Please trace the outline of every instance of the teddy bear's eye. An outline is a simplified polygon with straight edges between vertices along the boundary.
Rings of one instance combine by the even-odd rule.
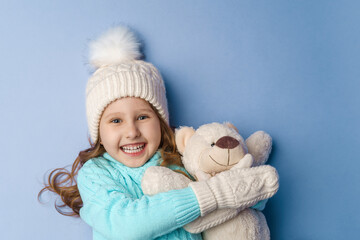
[[[213,143],[212,142],[211,147],[215,146],[215,143]]]

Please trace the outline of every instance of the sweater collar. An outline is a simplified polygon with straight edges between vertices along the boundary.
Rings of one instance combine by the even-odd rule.
[[[124,171],[125,172],[129,175],[135,180],[137,181],[141,181],[141,179],[146,169],[151,166],[158,166],[159,164],[159,160],[161,159],[161,155],[159,151],[157,151],[144,165],[139,167],[135,168],[128,167],[115,159],[112,157],[106,152],[103,155],[104,158],[114,163],[115,163],[115,165],[120,171]]]

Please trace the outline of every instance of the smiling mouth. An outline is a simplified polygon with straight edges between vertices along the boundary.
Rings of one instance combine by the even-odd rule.
[[[145,148],[146,144],[144,143],[140,143],[142,144],[130,144],[122,146],[120,148],[124,153],[134,155],[141,153]]]
[[[219,163],[210,155],[208,156],[217,164],[224,167],[227,167],[235,165],[237,163],[232,164],[227,164],[227,165]],[[229,163],[229,161],[227,162]]]

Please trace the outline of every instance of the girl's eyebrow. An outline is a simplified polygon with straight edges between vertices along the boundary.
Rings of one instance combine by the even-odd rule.
[[[120,112],[112,112],[114,113],[110,113],[104,116],[105,119],[112,118],[110,117],[117,116],[121,116],[125,114],[126,113]],[[141,109],[137,109],[136,112],[137,114],[142,113],[154,113],[152,109],[142,108]]]
[[[152,109],[144,108],[143,109],[139,109],[136,111],[140,112],[143,112],[154,113]]]
[[[110,113],[104,116],[104,118],[110,118],[114,116],[118,116],[124,114],[121,112],[113,112],[115,113]]]

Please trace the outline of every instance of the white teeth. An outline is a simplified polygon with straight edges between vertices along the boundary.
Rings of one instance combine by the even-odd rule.
[[[127,146],[121,147],[122,150],[127,153],[136,153],[142,151],[145,146],[145,144],[141,144],[143,145],[133,146]]]

